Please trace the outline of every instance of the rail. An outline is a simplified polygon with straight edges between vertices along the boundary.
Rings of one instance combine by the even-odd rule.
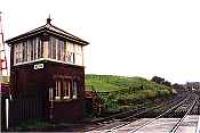
[[[186,117],[192,110],[194,106],[197,102],[198,101],[198,97],[196,95],[196,97],[192,104],[189,108],[184,116],[180,119],[179,120],[176,124],[171,130],[170,133],[176,133],[177,130],[180,125],[184,120]]]
[[[177,108],[183,104],[184,104],[184,103],[187,99],[188,98],[184,98],[184,100],[181,100],[178,104],[174,105],[173,106],[173,107],[167,110],[158,116],[154,118],[152,119],[154,120],[149,121],[146,123],[137,128],[136,129],[129,132],[127,133],[132,133],[137,131],[147,125],[152,123],[159,118],[163,116],[169,112]],[[116,132],[114,131],[124,126],[126,126],[130,124],[132,122],[127,122],[129,123],[125,123],[115,126],[109,130],[105,132],[107,133],[112,132]],[[134,114],[133,116],[135,116]]]
[[[148,125],[152,123],[158,119],[165,115],[171,111],[172,111],[180,106],[184,104],[187,99],[188,98],[185,99],[176,105],[169,109],[164,112],[158,116],[147,122],[142,125],[134,130],[127,132],[129,133],[133,133]]]

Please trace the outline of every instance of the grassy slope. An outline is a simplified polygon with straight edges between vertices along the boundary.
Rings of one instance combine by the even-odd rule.
[[[110,92],[114,91],[127,90],[131,88],[132,89],[139,90],[143,89],[144,90],[169,90],[170,88],[166,86],[160,85],[143,78],[139,77],[125,77],[121,76],[103,75],[86,75],[86,81],[87,89],[91,90],[92,89],[96,90],[98,92]],[[143,87],[143,88],[140,87],[144,86]]]
[[[90,90],[94,90],[100,93],[101,93],[102,98],[103,99],[106,106],[111,109],[115,108],[119,108],[119,106],[123,106],[126,105],[131,106],[131,104],[135,104],[135,102],[147,99],[150,99],[161,96],[167,96],[171,94],[171,90],[169,87],[162,85],[157,84],[146,79],[139,77],[124,77],[120,76],[104,75],[86,75],[86,88]],[[102,93],[103,92],[108,92],[106,93]]]

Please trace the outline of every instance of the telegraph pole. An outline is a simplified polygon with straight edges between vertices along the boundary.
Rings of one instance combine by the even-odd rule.
[[[7,66],[6,53],[5,49],[4,36],[2,22],[2,13],[0,10],[0,76],[7,76],[8,74]]]

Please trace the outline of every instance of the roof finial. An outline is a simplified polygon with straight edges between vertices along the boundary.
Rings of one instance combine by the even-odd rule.
[[[52,20],[50,16],[50,13],[49,16],[47,19],[47,24],[51,24],[51,20]]]

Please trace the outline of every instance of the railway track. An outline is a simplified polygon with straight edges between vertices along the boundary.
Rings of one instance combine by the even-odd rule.
[[[188,116],[194,107],[195,105],[198,101],[199,97],[196,97],[193,101],[191,105],[191,106],[188,107],[188,109],[183,117],[180,119],[179,120],[175,125],[170,131],[170,133],[176,133],[176,132],[178,128],[184,120],[186,117],[187,116]]]
[[[169,114],[173,111],[179,109],[177,108],[181,108],[187,106],[187,110],[184,116],[181,118],[179,120],[173,127],[169,132],[171,133],[175,133],[180,125],[186,117],[191,111],[196,103],[198,99],[198,97],[196,97],[193,101],[192,95],[191,97],[190,95],[190,97],[181,102],[177,105],[171,108],[163,113],[157,117],[141,125],[137,128],[130,131],[127,133],[133,133],[138,131],[142,129],[143,128],[144,128],[150,124],[154,123],[154,122],[160,118],[164,117],[164,116]],[[192,100],[192,104],[190,104],[192,98],[193,102]]]
[[[145,123],[140,125],[140,126],[133,130],[128,133],[132,133],[135,132],[148,125],[152,123],[158,119],[164,116],[165,115],[166,115],[171,111],[175,109],[176,109],[186,101],[186,99],[182,100],[184,101],[181,101],[177,104],[176,104],[172,107],[167,110],[158,116],[149,121],[148,121]],[[123,127],[121,126],[117,126],[119,127],[114,127],[109,131],[107,132],[116,132],[114,131],[120,127]],[[125,126],[124,124],[123,126]]]
[[[158,106],[153,108],[150,110],[146,112],[141,113],[144,115],[144,114],[154,110],[160,109],[161,111],[159,112],[164,112],[170,108],[173,108],[175,105],[175,107],[179,105],[176,105],[186,100],[185,98],[188,96],[185,96],[187,95],[183,96],[177,99],[172,99],[168,101],[163,105]],[[137,115],[133,114],[134,115],[128,116],[126,117],[121,119],[120,121],[131,121],[131,123],[133,119],[136,119]],[[150,115],[152,115],[151,113]]]
[[[165,105],[167,106],[165,110],[159,115],[156,117],[152,118],[152,119],[147,121],[144,123],[138,124],[140,125],[135,128],[130,130],[129,129],[128,133],[132,133],[140,131],[142,129],[143,129],[149,125],[154,123],[161,118],[172,117],[177,117],[175,112],[184,112],[184,113],[180,119],[179,117],[179,119],[173,127],[169,132],[171,133],[175,133],[176,132],[178,128],[187,116],[192,112],[194,108],[198,109],[199,107],[199,96],[194,94],[190,94],[189,96],[185,97],[179,98],[173,101],[174,100],[168,102],[169,105]],[[140,120],[136,118],[138,114],[133,114],[135,115],[128,116],[120,119],[121,123],[115,126],[109,128],[111,129],[107,130],[100,131],[105,133],[114,132],[118,132],[121,128],[129,126],[133,121]],[[156,107],[152,109],[158,109],[162,107],[160,107]],[[145,111],[139,113],[143,114],[145,113]],[[180,117],[180,115],[177,116]],[[174,115],[171,115],[172,114]]]

